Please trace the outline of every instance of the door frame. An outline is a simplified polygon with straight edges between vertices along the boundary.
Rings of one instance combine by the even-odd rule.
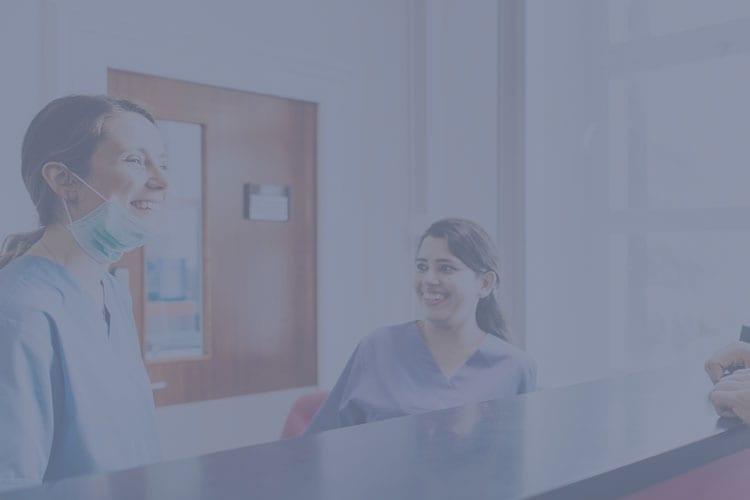
[[[41,0],[42,56],[46,83],[41,100],[45,103],[55,97],[73,93],[104,94],[107,90],[107,70],[115,69],[318,103],[317,194],[317,282],[318,382],[320,386],[332,386],[362,333],[352,331],[353,322],[368,315],[362,297],[367,296],[365,205],[364,163],[361,159],[362,130],[360,109],[363,85],[355,69],[309,57],[291,56],[282,49],[265,45],[260,49],[228,43],[222,45],[223,57],[217,58],[215,52],[201,45],[193,34],[179,31],[179,26],[168,26],[158,39],[142,26],[110,16],[106,25],[101,25],[101,12],[79,10],[47,0]],[[338,279],[339,269],[347,269],[348,279]],[[244,65],[220,63],[221,61],[243,61]],[[336,335],[331,332],[351,332],[351,335]]]

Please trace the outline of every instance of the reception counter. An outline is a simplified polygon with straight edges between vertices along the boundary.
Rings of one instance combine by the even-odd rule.
[[[682,367],[635,374],[525,395],[326,432],[317,435],[281,441],[103,475],[74,478],[0,496],[3,500],[94,499],[122,500],[259,499],[349,500],[356,499],[414,499],[593,498],[690,498],[689,493],[718,491],[738,497],[737,488],[750,492],[750,482],[741,474],[750,469],[750,430],[734,419],[718,419],[707,397],[711,385],[701,367]]]

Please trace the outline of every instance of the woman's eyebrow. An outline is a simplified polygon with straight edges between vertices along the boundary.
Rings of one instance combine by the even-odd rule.
[[[166,152],[160,152],[154,155],[153,155],[145,148],[139,148],[129,148],[123,149],[121,155],[133,154],[135,153],[139,154],[145,158],[148,158],[159,162],[160,163],[166,163],[168,159],[168,156]]]
[[[436,259],[436,262],[441,263],[451,263],[451,264],[455,263],[455,260],[447,258],[442,258],[440,259]]]
[[[146,152],[145,150],[141,148],[127,147],[122,147],[121,150],[120,155],[132,154],[136,153],[141,155],[146,156]]]
[[[454,259],[444,258],[435,259],[436,264],[437,263],[441,263],[456,264],[456,262]],[[417,258],[416,257],[415,262],[428,262],[428,259],[424,258]]]

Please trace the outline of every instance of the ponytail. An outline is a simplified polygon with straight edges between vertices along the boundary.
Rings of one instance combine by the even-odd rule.
[[[487,296],[479,300],[476,310],[476,320],[477,324],[482,331],[492,334],[508,342],[511,342],[505,319],[502,313],[498,302],[495,296],[495,290]]]
[[[34,244],[40,240],[44,233],[46,228],[42,227],[34,231],[25,233],[18,233],[10,235],[4,240],[0,254],[0,269],[4,267],[14,259],[26,253]]]

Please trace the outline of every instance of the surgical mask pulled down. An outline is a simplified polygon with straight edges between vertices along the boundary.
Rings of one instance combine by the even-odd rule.
[[[67,227],[78,244],[91,258],[101,264],[110,264],[119,261],[124,253],[144,245],[149,238],[150,232],[146,225],[138,217],[131,213],[120,201],[113,197],[108,199],[77,175],[68,169],[68,171],[105,202],[86,215],[73,222],[66,200],[62,200],[69,222]]]

